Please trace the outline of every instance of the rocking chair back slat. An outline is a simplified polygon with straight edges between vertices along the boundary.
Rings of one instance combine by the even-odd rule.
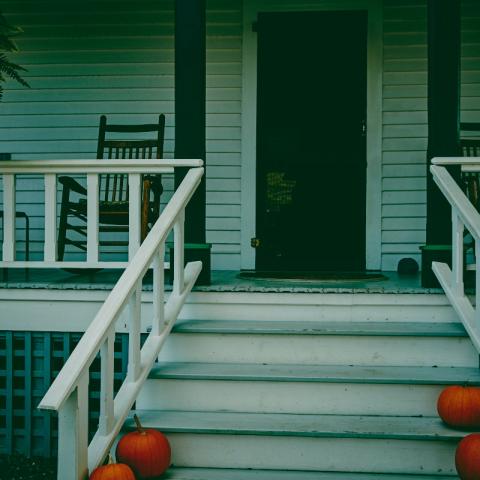
[[[163,159],[163,150],[165,117],[162,113],[157,124],[131,125],[125,125],[107,124],[106,116],[101,116],[100,120],[97,150],[97,159],[113,160],[126,159]],[[123,231],[128,232],[129,212],[129,182],[126,174],[114,173],[100,175],[98,186],[101,200],[99,206],[99,222],[102,232],[111,231]],[[158,216],[160,201],[160,196],[163,190],[160,174],[145,175],[142,179],[141,204],[142,208],[141,227],[141,239],[145,237]],[[67,236],[67,230],[79,232],[75,224],[67,221],[68,216],[76,217],[84,221],[86,214],[86,202],[82,197],[76,204],[69,199],[69,190],[64,190],[65,203],[62,199],[61,217],[58,238],[58,259],[63,260],[65,245],[69,244],[78,247],[86,242],[82,239],[78,240]],[[107,245],[111,240],[100,240],[100,245]],[[140,134],[150,135],[149,139],[140,138]],[[83,192],[83,187],[79,185],[75,191]],[[71,184],[74,180],[68,180]]]
[[[462,137],[459,143],[462,155],[465,157],[480,157],[480,123],[461,123],[461,133]],[[479,174],[475,172],[464,172],[462,175],[466,190],[467,196],[476,208],[480,211],[480,195]],[[468,138],[464,137],[468,134]]]

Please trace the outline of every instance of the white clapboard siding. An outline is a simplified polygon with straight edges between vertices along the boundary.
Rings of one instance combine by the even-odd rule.
[[[383,143],[382,208],[382,269],[394,270],[402,257],[408,256],[420,261],[419,246],[425,243],[426,193],[427,104],[427,13],[426,0],[385,0],[384,5]],[[462,0],[461,121],[480,122],[480,4],[477,0]]]
[[[426,199],[425,184],[425,160],[427,141],[427,61],[426,2],[422,0],[385,0],[384,7],[383,145],[382,182],[382,270],[395,270],[399,259],[406,256],[414,258],[420,262],[419,247],[425,240],[425,203]]]
[[[92,0],[63,2],[54,0],[44,2],[3,0],[2,10],[11,22],[22,26],[25,32],[18,40],[21,51],[12,58],[29,68],[26,77],[33,87],[29,90],[9,81],[0,110],[0,151],[11,152],[15,158],[35,159],[92,157],[95,152],[98,118],[103,112],[116,122],[152,122],[160,112],[167,115],[165,151],[167,158],[173,156],[174,142],[174,17],[173,0]],[[382,270],[394,270],[401,258],[407,256],[420,260],[419,246],[425,242],[426,194],[425,187],[427,132],[427,0],[383,0],[384,9],[382,196]],[[213,268],[236,268],[240,267],[240,208],[242,44],[242,0],[207,0],[207,240],[213,243]],[[480,1],[462,0],[462,76],[461,121],[480,122]],[[32,213],[32,249],[40,253],[43,232],[42,213],[36,202],[42,202],[43,186],[36,187],[33,178],[28,185],[22,183],[18,197],[19,208]],[[165,201],[171,195],[173,184],[170,180],[166,182]],[[292,8],[300,8],[303,3],[291,2]]]
[[[27,89],[11,81],[7,82],[0,110],[0,151],[11,153],[14,159],[95,158],[99,116],[106,113],[110,122],[127,123],[152,123],[160,113],[166,114],[165,158],[173,158],[174,151],[174,0],[73,0],[66,2],[51,0],[44,2],[3,0],[2,11],[11,23],[22,27],[24,32],[18,39],[19,52],[10,58],[28,69],[24,76],[32,88]],[[207,0],[207,216],[207,241],[213,243],[213,269],[233,269],[240,267],[240,227],[241,45],[242,20],[241,0]],[[42,259],[43,239],[43,185],[40,177],[18,179],[17,209],[28,212],[30,218],[32,258]],[[173,190],[172,178],[164,178],[165,193],[161,202],[167,201]],[[19,251],[23,252],[23,232],[18,232]],[[82,257],[71,250],[71,259]],[[16,223],[23,229],[23,221]]]
[[[462,82],[462,102],[461,121],[466,122],[480,122],[480,3],[475,0],[463,0],[462,5],[462,58],[461,62],[462,74],[461,78]]]

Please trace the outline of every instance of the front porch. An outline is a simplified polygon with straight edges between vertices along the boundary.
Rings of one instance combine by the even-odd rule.
[[[59,458],[59,480],[81,480],[104,460],[121,433],[130,428],[131,408],[139,411],[146,424],[166,432],[172,445],[173,467],[166,478],[195,480],[312,479],[443,479],[455,476],[454,450],[466,431],[449,429],[438,417],[434,405],[442,388],[454,384],[480,385],[477,356],[480,349],[480,268],[474,302],[464,282],[465,264],[465,229],[469,231],[480,259],[480,216],[441,165],[478,173],[480,158],[439,160],[435,180],[450,203],[438,213],[429,170],[431,157],[457,153],[459,120],[478,123],[480,74],[479,5],[475,0],[352,0],[299,2],[258,0],[95,1],[87,15],[82,4],[51,0],[45,6],[6,0],[6,16],[26,31],[19,39],[19,63],[26,66],[32,89],[9,87],[0,107],[0,140],[10,160],[1,163],[1,205],[5,218],[0,269],[0,453],[23,452]],[[313,110],[305,123],[299,122],[306,110],[285,110],[281,102],[263,118],[257,102],[262,67],[262,45],[267,33],[258,20],[286,15],[287,22],[302,18],[295,31],[302,32],[307,19],[345,18],[349,11],[360,33],[354,38],[335,26],[336,44],[361,43],[360,83],[347,70],[339,76],[361,87],[358,113],[347,136],[342,131],[351,101],[341,107],[342,87],[332,96],[328,86],[303,88],[313,57],[320,72],[329,70],[337,87],[336,60],[326,68],[318,54],[330,39],[307,36],[298,46],[305,60],[292,73],[293,87],[278,84],[283,99]],[[115,123],[147,123],[166,113],[165,160],[94,160],[98,116],[105,113]],[[128,247],[118,255],[101,249],[99,175],[118,171],[129,176]],[[85,252],[71,248],[59,256],[59,175],[78,175],[86,186]],[[420,261],[420,244],[452,244],[452,268],[436,265],[444,290],[422,286],[420,274],[400,276],[395,270],[401,259]],[[140,187],[151,172],[163,176],[161,215],[143,237]],[[315,252],[318,270],[362,270],[374,277],[350,277],[337,273],[316,277],[258,277],[245,275],[257,269],[307,266]],[[187,245],[212,245],[212,284],[194,286],[202,266],[188,260]],[[316,113],[326,96],[337,116],[335,137],[318,120]],[[22,211],[30,220],[28,259],[26,231],[15,216]],[[313,171],[313,167],[338,164],[318,182],[325,169]],[[443,74],[445,56],[452,64],[448,78]],[[309,148],[301,136],[309,123]],[[268,118],[276,120],[258,138]],[[344,149],[354,139],[359,152]],[[322,92],[318,105],[308,100]],[[84,273],[70,274],[67,269],[84,269]],[[272,219],[279,222],[267,233]],[[281,160],[266,166],[264,160]]]
[[[213,270],[211,274],[211,285],[198,285],[193,288],[193,292],[240,292],[263,293],[324,293],[401,294],[441,294],[442,290],[438,288],[430,288],[422,287],[420,273],[405,275],[400,275],[395,271],[372,272],[368,278],[352,275],[351,279],[344,278],[334,273],[325,275],[320,279],[285,278],[251,277],[244,272],[232,270]],[[4,269],[0,274],[0,289],[98,290],[105,290],[110,291],[117,282],[122,272],[118,270],[106,269],[100,271],[75,274],[59,269],[20,269]],[[152,275],[145,277],[143,284],[144,291],[152,291]],[[170,291],[171,287],[167,282],[166,291]]]

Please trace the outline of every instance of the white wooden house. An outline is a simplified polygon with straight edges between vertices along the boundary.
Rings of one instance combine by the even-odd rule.
[[[453,208],[453,274],[439,263],[435,269],[444,290],[420,287],[419,278],[396,275],[398,261],[409,256],[421,264],[420,246],[427,244],[427,149],[434,107],[441,103],[427,86],[433,75],[455,80],[455,72],[431,65],[440,44],[445,47],[441,15],[460,4],[459,107],[454,123],[480,123],[480,3],[475,0],[452,2],[417,0],[205,0],[206,98],[203,107],[192,103],[192,113],[206,112],[205,154],[178,155],[188,150],[188,98],[196,99],[198,57],[179,54],[178,39],[193,37],[202,20],[194,16],[203,3],[178,0],[112,0],[64,1],[2,0],[1,11],[10,22],[23,28],[14,60],[25,67],[30,89],[8,82],[0,106],[0,152],[11,153],[11,160],[1,163],[3,223],[2,267],[10,267],[0,287],[1,385],[0,453],[16,448],[28,454],[49,454],[56,449],[56,428],[49,414],[34,409],[81,334],[93,325],[42,405],[59,413],[60,478],[78,479],[102,461],[135,401],[145,423],[166,431],[173,447],[172,479],[296,479],[453,478],[455,445],[466,433],[443,426],[434,407],[440,390],[447,384],[479,384],[477,315],[463,288],[463,229],[480,238],[480,218],[443,167],[451,163],[475,172],[480,159],[439,160],[433,169],[436,183]],[[70,248],[63,262],[56,262],[56,225],[60,192],[54,174],[88,174],[90,212],[96,212],[97,172],[95,158],[100,114],[117,123],[151,123],[162,113],[166,116],[165,159],[135,167],[133,162],[115,162],[139,189],[140,173],[163,172],[162,216],[140,248],[138,204],[131,200],[130,251],[108,255],[98,251],[97,221],[90,215],[87,255]],[[195,262],[183,271],[184,210],[201,179],[205,167],[205,223],[187,214],[186,241],[192,243],[189,220],[201,230],[200,242],[211,244],[212,285],[192,288],[200,267]],[[240,270],[329,271],[331,276],[318,281],[238,279]],[[95,436],[87,456],[88,368],[99,351],[103,360],[90,377],[91,401],[99,415],[93,417]],[[163,269],[166,238],[176,241],[175,280],[164,296]],[[109,273],[75,276],[59,268],[109,266],[127,269],[118,284]],[[383,272],[385,281],[332,281],[338,271]],[[26,232],[20,217],[14,230],[14,208],[29,217],[29,262],[25,260]],[[174,195],[174,171],[179,165],[191,170]],[[155,271],[141,294],[141,280],[150,267]],[[127,376],[113,404],[113,389]],[[140,354],[140,334],[149,335]],[[203,126],[192,121],[192,136]],[[445,49],[445,62],[456,56]],[[159,362],[150,369],[164,343]],[[189,80],[190,59],[195,67]]]

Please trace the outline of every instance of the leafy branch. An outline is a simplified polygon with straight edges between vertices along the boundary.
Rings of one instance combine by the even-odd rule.
[[[5,52],[15,52],[19,50],[13,38],[22,32],[20,28],[9,24],[1,12],[0,13],[0,99],[2,98],[3,92],[3,88],[2,84],[9,78],[14,80],[24,86],[29,87],[28,83],[23,79],[19,72],[26,71],[26,69],[10,61]]]

